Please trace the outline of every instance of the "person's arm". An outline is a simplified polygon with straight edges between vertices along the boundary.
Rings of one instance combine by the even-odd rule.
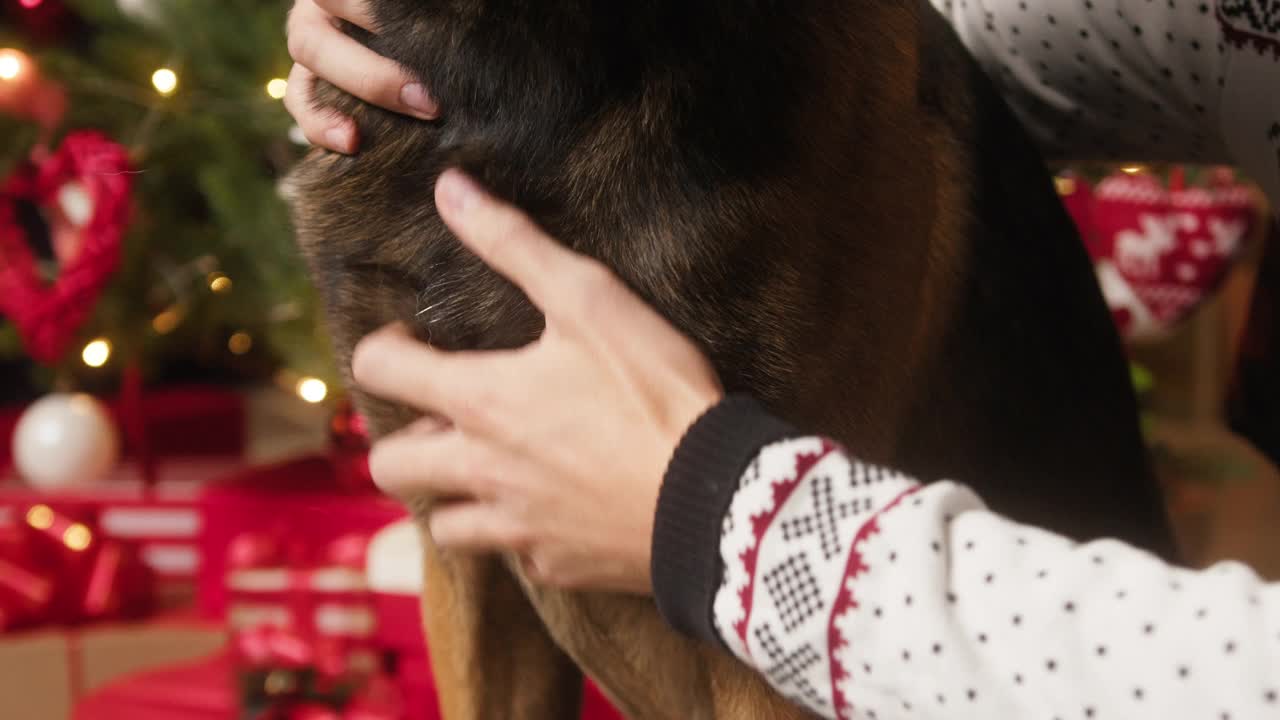
[[[935,9],[947,18],[966,47],[1002,91],[1003,97],[1036,139],[1046,157],[1056,160],[1160,161],[1227,162],[1230,156],[1220,133],[1224,76],[1228,63],[1222,32],[1209,1],[1096,0],[1070,3],[1051,0],[930,0]]]
[[[1174,567],[1116,540],[1077,544],[1040,529],[1018,525],[986,510],[978,497],[963,485],[944,481],[924,486],[897,472],[866,465],[825,439],[803,436],[745,398],[729,397],[696,421],[676,451],[661,492],[655,526],[652,573],[658,606],[677,629],[726,647],[765,676],[778,691],[827,718],[1245,718],[1280,718],[1280,585],[1267,585],[1243,565],[1227,562],[1199,572]]]
[[[1262,3],[1233,0],[1088,0],[1080,3],[1051,0],[930,0],[997,85],[1050,161],[1172,161],[1238,165],[1276,201],[1280,196],[1280,94],[1274,91],[1280,60],[1280,27]],[[285,102],[309,140],[341,152],[355,152],[360,141],[350,118],[335,116],[311,105],[312,86],[318,76],[371,103],[425,119],[437,116],[439,109],[424,86],[394,63],[366,49],[336,29],[338,18],[368,30],[375,30],[366,0],[297,0],[289,18],[289,50],[295,61]]]

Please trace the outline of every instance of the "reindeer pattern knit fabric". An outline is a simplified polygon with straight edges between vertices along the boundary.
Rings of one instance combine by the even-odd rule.
[[[1010,718],[1044,720],[1137,719],[1257,720],[1280,718],[1280,585],[1265,583],[1241,563],[1223,563],[1202,571],[1181,570],[1114,540],[1081,544],[992,514],[966,485],[945,481],[925,485],[892,470],[869,466],[825,438],[803,436],[746,398],[730,396],[695,423],[676,451],[663,486],[655,521],[653,573],[656,602],[670,623],[689,634],[720,644],[762,673],[777,690],[824,718]],[[931,0],[947,17],[1050,157],[1236,163],[1276,201],[1280,195],[1280,1],[1265,0]]]

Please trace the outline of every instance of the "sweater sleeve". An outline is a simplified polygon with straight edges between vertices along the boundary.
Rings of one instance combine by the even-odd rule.
[[[1280,25],[1274,5],[1264,0],[1095,0],[1064,2],[1058,0],[930,0],[991,78],[1051,161],[1162,161],[1236,165],[1257,182],[1274,202],[1280,202],[1280,138]]]
[[[1097,0],[1065,3],[1054,0],[929,0],[947,18],[966,47],[993,80],[1049,158],[1061,160],[1228,161],[1218,122],[1226,51],[1218,22],[1211,11],[1212,0],[1181,0],[1171,3],[1142,0]]]
[[[718,501],[719,557],[710,571],[719,584],[703,606],[674,610],[678,576],[658,573],[660,539],[655,536],[655,591],[665,612],[693,619],[691,632],[722,644],[794,701],[827,718],[960,717],[1160,718],[1187,717],[1243,719],[1280,717],[1280,585],[1267,585],[1240,563],[1224,563],[1202,571],[1181,570],[1122,543],[1107,540],[1082,544],[996,516],[967,487],[950,481],[923,485],[899,473],[861,463],[826,439],[783,433],[756,452],[721,453],[725,470],[737,463],[738,483],[727,483]],[[743,405],[691,429],[688,441],[705,442],[737,414],[760,425],[764,411]],[[672,463],[659,504],[659,517],[679,485],[694,481],[686,469],[712,469],[685,457],[685,466]]]

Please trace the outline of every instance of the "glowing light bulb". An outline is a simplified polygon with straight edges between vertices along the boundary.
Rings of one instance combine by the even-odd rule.
[[[62,539],[65,546],[70,549],[77,552],[83,551],[88,548],[92,540],[92,532],[84,525],[79,523],[75,523],[67,527],[63,534]]]
[[[216,293],[224,293],[228,292],[232,289],[233,283],[229,277],[221,273],[211,273],[208,279],[210,290]]]
[[[48,505],[39,504],[30,508],[26,515],[26,521],[32,527],[41,530],[47,529],[53,526],[54,515],[52,510]]]
[[[19,3],[21,6],[27,9],[33,9],[37,7],[42,4],[43,0],[20,0]]]
[[[228,341],[228,348],[230,352],[236,355],[243,355],[249,352],[253,345],[253,338],[247,333],[242,331],[232,334]]]
[[[286,80],[281,78],[276,78],[269,81],[266,86],[266,91],[269,96],[274,99],[283,99],[286,93],[288,84]]]
[[[296,387],[296,391],[299,397],[309,403],[316,404],[322,402],[327,396],[328,391],[327,386],[323,381],[312,377],[307,377],[300,380]]]
[[[14,49],[8,48],[4,48],[0,50],[0,80],[7,81],[13,81],[18,79],[23,73],[26,63],[26,58],[22,53]]]
[[[277,696],[295,692],[297,685],[297,681],[293,674],[278,670],[270,672],[264,680],[263,687],[268,696]]]
[[[176,90],[178,83],[178,78],[175,72],[168,68],[160,68],[153,73],[151,80],[156,90],[163,95],[168,95]]]
[[[1121,171],[1127,174],[1134,175],[1142,172],[1144,168],[1141,166],[1134,165],[1136,166],[1130,166],[1122,167]]]
[[[165,335],[175,330],[181,321],[181,313],[175,309],[167,309],[154,317],[152,323],[153,330],[158,334]]]
[[[98,338],[88,343],[84,348],[82,352],[82,360],[88,367],[99,368],[105,365],[108,361],[111,355],[112,349],[110,342],[102,338]]]

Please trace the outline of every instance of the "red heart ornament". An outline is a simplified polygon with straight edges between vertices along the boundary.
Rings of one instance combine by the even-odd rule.
[[[22,167],[0,187],[0,313],[14,323],[30,357],[48,365],[59,360],[87,318],[120,262],[122,239],[130,217],[129,195],[133,184],[126,149],[96,131],[70,133],[56,152],[31,165]],[[34,202],[50,216],[54,247],[62,263],[57,278],[50,283],[42,277],[37,261],[16,219],[16,201]]]
[[[1094,262],[1100,284],[1121,333],[1127,340],[1148,340],[1162,337],[1187,317],[1218,287],[1261,217],[1249,189],[1232,178],[1218,175],[1205,187],[1182,188],[1176,179],[1171,190],[1148,174],[1116,174],[1101,181],[1095,189],[1082,188],[1062,198],[1081,229]]]

